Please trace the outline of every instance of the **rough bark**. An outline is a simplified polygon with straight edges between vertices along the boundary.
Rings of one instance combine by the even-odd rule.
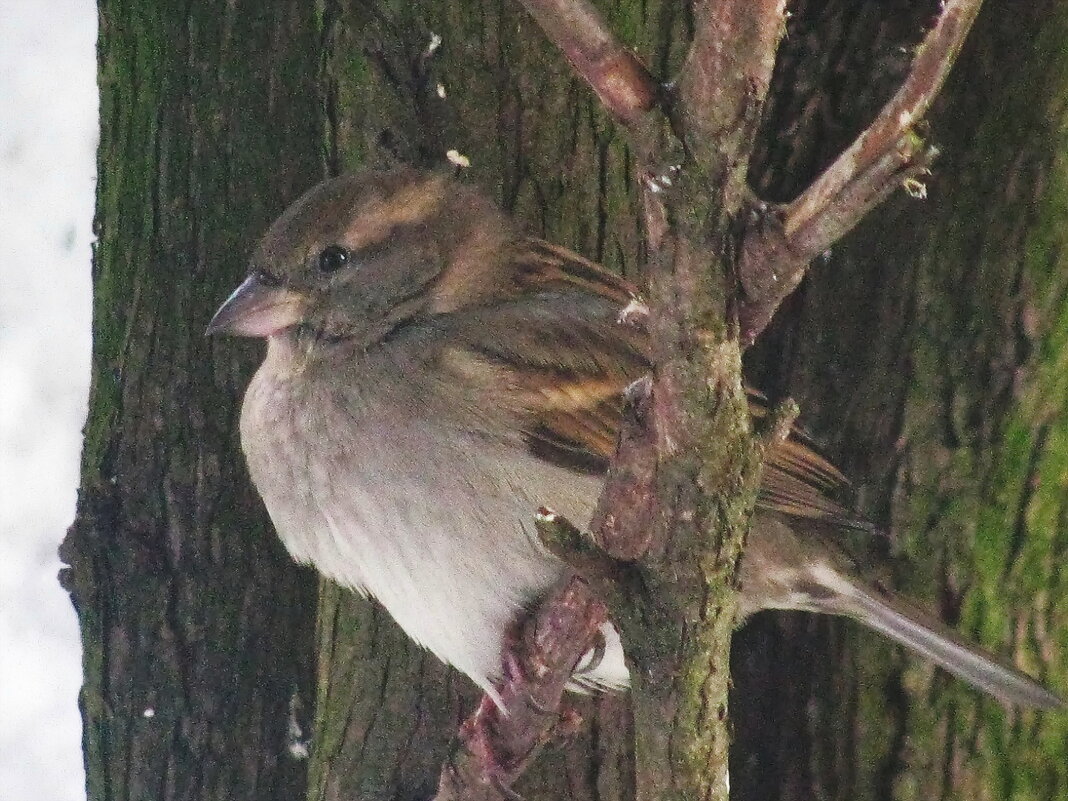
[[[771,392],[787,390],[800,400],[808,423],[857,482],[862,505],[892,536],[888,547],[892,580],[974,638],[1065,691],[1065,583],[1057,576],[1065,555],[1065,447],[1068,419],[1064,379],[1066,292],[1065,186],[1068,180],[1066,8],[1053,1],[1023,8],[1007,2],[987,2],[932,120],[932,140],[942,151],[923,202],[902,195],[868,221],[819,268],[752,359],[753,373]],[[732,766],[739,799],[1045,799],[1065,796],[1068,737],[1063,715],[1010,712],[854,625],[810,617],[766,615],[736,637],[736,692],[755,701],[742,709]],[[864,106],[865,96],[833,83],[805,105],[780,94],[783,115],[793,102],[798,127],[825,136],[797,136],[797,142],[826,142]],[[847,24],[840,15],[841,45],[829,49],[844,66],[856,57],[857,39],[894,35],[892,29]],[[769,139],[771,152],[803,174],[827,157],[824,152]],[[843,14],[843,7],[828,2],[799,9],[797,39],[812,35],[804,26]],[[789,197],[790,185],[779,173],[778,191]],[[804,67],[792,79],[804,84]]]
[[[248,484],[235,439],[236,407],[256,349],[208,342],[201,336],[212,307],[243,272],[249,243],[292,196],[322,174],[322,128],[315,84],[317,25],[304,2],[183,5],[114,1],[100,4],[101,131],[96,223],[93,378],[77,516],[61,552],[70,565],[65,576],[81,621],[85,674],[82,698],[88,791],[91,799],[290,799],[301,796],[307,778],[299,740],[289,729],[307,710],[312,700],[314,577],[292,566],[269,529],[261,504]]]

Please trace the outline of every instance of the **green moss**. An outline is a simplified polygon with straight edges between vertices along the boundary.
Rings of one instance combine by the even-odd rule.
[[[909,546],[917,568],[916,587],[933,581],[939,543],[947,543],[958,588],[964,591],[960,629],[1039,676],[1064,695],[1068,690],[1068,616],[1068,588],[1059,568],[1068,554],[1068,313],[1068,243],[1064,221],[1068,216],[1068,124],[1061,92],[1051,90],[1041,95],[1052,99],[1049,108],[1035,94],[1037,86],[1068,86],[1068,60],[1064,47],[1068,15],[1059,12],[1044,21],[1031,57],[1000,76],[994,93],[998,114],[989,114],[968,141],[969,149],[948,154],[966,165],[942,165],[943,170],[965,169],[963,185],[945,202],[945,220],[933,235],[932,256],[920,286],[921,312],[911,419],[917,487],[910,500],[910,519],[916,522]],[[1068,789],[1068,725],[1063,714],[1009,713],[955,685],[939,689],[934,714],[917,715],[909,729],[914,745],[911,769],[941,764],[947,750],[962,763],[949,798],[1047,799],[1063,796]],[[1012,394],[996,396],[1006,356],[1021,359]],[[955,401],[949,419],[960,441],[953,449],[945,446],[942,406],[948,386]],[[971,714],[947,715],[941,698],[952,699]],[[925,797],[922,781],[916,790],[902,790],[901,798]]]

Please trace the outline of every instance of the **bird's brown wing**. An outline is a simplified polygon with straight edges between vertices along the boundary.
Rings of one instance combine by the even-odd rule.
[[[585,474],[604,472],[613,456],[622,412],[622,393],[626,386],[649,371],[649,339],[640,315],[623,316],[624,309],[637,300],[636,290],[622,278],[568,250],[537,239],[518,241],[513,261],[516,299],[481,311],[494,325],[474,326],[450,356],[455,369],[469,374],[480,370],[498,386],[506,387],[523,411],[526,444],[535,455],[562,467]],[[767,454],[758,507],[794,516],[848,525],[861,524],[843,503],[851,495],[849,483],[842,473],[814,449],[808,436],[796,426],[787,440]],[[751,412],[756,420],[766,415],[769,407],[760,392],[748,391]],[[509,331],[491,342],[478,335],[484,330]],[[538,304],[523,302],[537,295]]]
[[[871,523],[859,517],[845,504],[851,502],[853,494],[851,484],[841,471],[817,451],[810,435],[801,427],[794,424],[788,438],[767,453],[758,502],[759,507],[797,517],[819,520],[855,528],[872,529]],[[767,399],[762,393],[747,387],[746,390],[751,414],[756,421],[767,416],[769,409]]]

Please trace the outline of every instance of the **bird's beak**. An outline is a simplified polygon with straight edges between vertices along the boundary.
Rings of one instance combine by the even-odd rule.
[[[300,323],[308,304],[306,296],[289,288],[267,284],[253,272],[218,309],[208,325],[204,335],[225,333],[233,335],[256,337],[270,337]]]

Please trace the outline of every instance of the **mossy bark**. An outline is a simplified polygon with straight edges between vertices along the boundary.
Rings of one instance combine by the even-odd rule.
[[[960,628],[1065,693],[1068,688],[1068,586],[1062,569],[1068,554],[1068,46],[1068,5],[1047,1],[1022,10],[1007,2],[986,16],[936,121],[945,134],[947,155],[934,186],[940,205],[919,241],[910,382],[902,416],[903,458],[894,475],[893,516],[902,523],[904,564],[898,567],[905,587],[930,596]],[[1068,715],[1007,712],[951,683],[909,668],[902,684],[913,700],[908,720],[912,746],[900,756],[905,774],[894,786],[899,798],[1011,799],[1068,797]]]
[[[892,582],[933,609],[971,638],[1036,675],[1063,694],[1068,690],[1068,598],[1061,568],[1068,548],[1068,386],[1065,381],[1068,303],[1068,7],[1055,1],[1021,6],[988,0],[932,118],[932,139],[942,150],[924,202],[901,195],[877,212],[815,271],[751,361],[764,386],[793,393],[801,403],[805,419],[858,484],[860,501],[873,519],[890,527],[892,538],[886,547]],[[1064,714],[1010,711],[853,624],[800,615],[776,618],[758,619],[736,638],[735,673],[739,691],[757,702],[741,712],[733,773],[742,799],[1053,799],[1068,795],[1068,731]],[[843,94],[830,93],[808,123],[823,126]],[[813,155],[793,153],[795,164]]]
[[[257,348],[206,341],[202,334],[213,307],[243,274],[249,243],[291,197],[323,174],[323,115],[314,83],[319,25],[304,3],[172,4],[104,0],[100,5],[99,61],[101,126],[97,190],[92,391],[77,516],[61,552],[70,565],[64,578],[79,614],[84,652],[84,745],[90,799],[291,799],[302,795],[307,773],[290,726],[313,701],[315,579],[289,562],[269,528],[261,504],[249,486],[235,439],[237,405]]]

